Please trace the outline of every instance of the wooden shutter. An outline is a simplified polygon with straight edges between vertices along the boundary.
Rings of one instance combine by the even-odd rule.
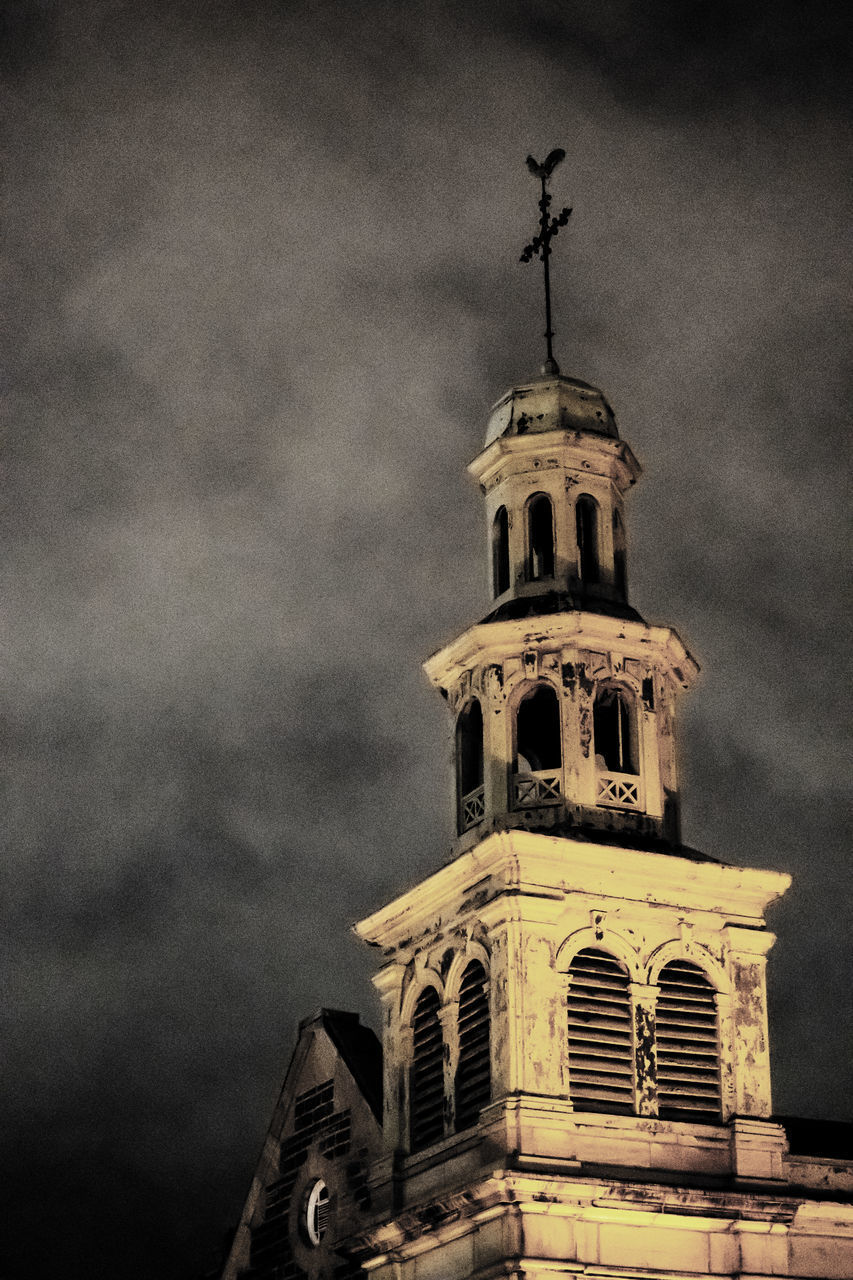
[[[460,987],[458,1020],[459,1054],[455,1085],[455,1121],[457,1131],[475,1125],[482,1108],[491,1100],[490,1060],[490,1020],[487,975],[480,961],[473,961],[465,969]]]
[[[657,980],[660,988],[656,1009],[657,1069],[659,1113],[662,1118],[711,1122],[719,1120],[721,1110],[718,1029],[715,990],[701,969],[687,961],[679,960],[666,964]]]
[[[585,948],[574,958],[569,969],[568,1026],[570,1097],[577,1107],[586,1110],[630,1114],[634,1109],[634,1057],[628,974],[619,961],[605,952],[594,948]]]
[[[444,1050],[439,1015],[439,996],[434,987],[426,987],[416,1002],[413,1023],[413,1058],[410,1073],[410,1149],[417,1152],[444,1136]]]

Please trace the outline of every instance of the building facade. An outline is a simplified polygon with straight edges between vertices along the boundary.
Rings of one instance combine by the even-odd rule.
[[[355,927],[381,959],[375,981],[382,1001],[382,1054],[351,1016],[325,1012],[303,1026],[297,1050],[222,1280],[491,1280],[583,1275],[609,1278],[788,1277],[835,1280],[853,1276],[853,1154],[848,1126],[810,1126],[773,1118],[765,972],[774,937],[765,924],[765,910],[790,886],[787,874],[725,865],[680,844],[676,706],[699,669],[674,629],[647,624],[628,602],[626,497],[641,471],[601,391],[557,373],[511,389],[491,412],[484,448],[469,468],[485,499],[492,608],[486,617],[426,662],[426,672],[455,717],[454,846],[448,864]]]

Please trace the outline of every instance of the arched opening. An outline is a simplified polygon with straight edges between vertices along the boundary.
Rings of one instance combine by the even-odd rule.
[[[480,703],[475,697],[463,710],[457,719],[456,732],[457,800],[459,835],[482,819],[484,815],[484,791],[483,715]]]
[[[490,1017],[487,975],[483,965],[475,960],[467,966],[462,977],[459,996],[458,1031],[459,1052],[455,1083],[455,1125],[457,1132],[476,1124],[482,1109],[491,1100]]]
[[[598,948],[584,948],[574,958],[569,968],[568,1019],[569,1092],[572,1103],[583,1110],[630,1114],[634,1111],[634,1057],[628,972],[615,957]]]
[[[546,494],[541,493],[535,495],[529,500],[527,508],[528,542],[528,577],[531,582],[554,576],[554,527],[552,503]]]
[[[428,986],[418,997],[413,1016],[413,1054],[409,1077],[410,1119],[410,1151],[417,1151],[442,1138],[444,1133],[444,1049],[439,1015],[440,999],[434,987]]]
[[[627,587],[626,570],[626,547],[624,526],[618,509],[614,507],[612,520],[614,557],[614,575],[616,588],[622,597],[626,596]]]
[[[560,708],[556,691],[550,684],[538,683],[524,696],[517,706],[515,725],[514,807],[559,801],[562,762]]]
[[[598,505],[590,495],[580,495],[576,503],[576,532],[578,552],[578,570],[581,581],[589,586],[598,583],[600,576],[598,542]]]
[[[518,771],[535,771],[561,768],[561,738],[559,704],[556,692],[550,684],[539,683],[524,696],[518,706],[516,720],[516,758]]]
[[[492,550],[493,592],[495,599],[509,589],[510,582],[508,513],[505,507],[501,506],[495,515],[492,527]]]
[[[721,1098],[718,1024],[715,989],[705,974],[698,966],[683,960],[674,960],[663,967],[658,978],[659,993],[656,1004],[656,1047],[659,1115],[665,1119],[719,1122],[721,1115]]]
[[[596,694],[593,713],[596,767],[601,771],[638,775],[638,751],[635,706],[635,700],[626,690],[611,686],[599,690]]]

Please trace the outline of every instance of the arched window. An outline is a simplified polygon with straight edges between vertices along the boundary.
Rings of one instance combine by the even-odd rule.
[[[418,1151],[444,1137],[444,1051],[439,1014],[440,998],[434,987],[427,986],[418,998],[413,1015],[413,1056],[410,1071],[410,1151]]]
[[[554,803],[560,801],[561,785],[560,773],[562,765],[560,711],[557,693],[550,684],[538,683],[526,694],[518,705],[516,716],[516,743],[514,789],[513,801],[515,808],[544,803]]]
[[[466,967],[460,987],[458,1021],[459,1053],[455,1084],[455,1123],[457,1131],[470,1127],[477,1122],[481,1109],[491,1100],[490,1021],[487,975],[482,964],[475,960]]]
[[[699,967],[685,960],[676,960],[665,965],[658,978],[659,992],[656,1008],[657,1078],[659,1115],[665,1119],[719,1122],[721,1113],[720,1072],[718,1026],[715,989]]]
[[[492,556],[493,578],[493,593],[496,598],[509,589],[510,581],[509,554],[509,539],[508,516],[506,508],[502,505],[496,513],[492,527]]]
[[[547,494],[540,493],[535,495],[529,500],[527,508],[528,542],[528,577],[531,582],[554,576],[554,528],[552,504]]]
[[[600,576],[598,544],[598,505],[593,498],[587,495],[580,495],[576,503],[576,530],[578,553],[578,570],[581,581],[586,585],[598,584]]]
[[[456,728],[456,752],[458,811],[458,829],[460,835],[484,817],[483,783],[483,717],[480,703],[475,697],[464,709],[458,717]]]
[[[518,771],[535,771],[561,768],[561,738],[559,704],[556,692],[550,684],[539,683],[526,694],[518,705],[516,720],[517,764]]]
[[[584,948],[574,958],[569,969],[568,1012],[569,1085],[571,1102],[584,1110],[631,1114],[634,1109],[634,1055],[628,973],[619,961],[604,951],[594,948]]]
[[[635,775],[639,773],[635,699],[624,689],[610,686],[600,689],[596,694],[593,711],[594,746],[597,769],[601,771]]]
[[[624,526],[618,509],[614,507],[612,521],[614,556],[614,574],[616,587],[620,594],[625,597],[627,588],[626,567],[626,547]]]

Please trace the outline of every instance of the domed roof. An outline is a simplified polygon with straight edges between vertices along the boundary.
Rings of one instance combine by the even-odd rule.
[[[502,437],[562,430],[590,432],[619,439],[614,413],[600,389],[576,379],[558,375],[511,388],[494,406],[487,426],[486,445]]]

